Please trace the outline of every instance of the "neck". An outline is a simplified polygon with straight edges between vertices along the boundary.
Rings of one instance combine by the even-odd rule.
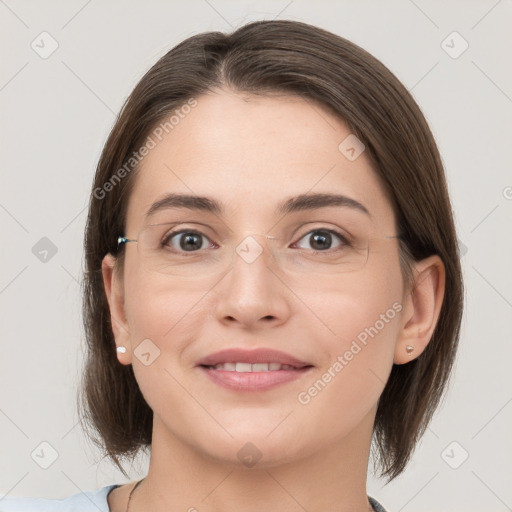
[[[290,458],[286,464],[278,464],[241,469],[239,464],[216,460],[172,435],[155,414],[153,429],[153,440],[148,475],[135,491],[130,506],[130,512],[149,510],[156,512],[174,510],[210,512],[259,512],[263,510],[279,510],[283,512],[294,512],[301,509],[313,512],[328,510],[335,512],[364,511],[372,510],[366,495],[367,468],[375,410],[374,408],[363,421],[350,435],[309,455]]]

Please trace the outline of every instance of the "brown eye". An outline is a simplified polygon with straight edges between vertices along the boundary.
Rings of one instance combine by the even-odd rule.
[[[162,242],[162,246],[169,246],[173,249],[178,251],[193,252],[210,246],[212,244],[207,237],[199,232],[187,230],[169,233]]]
[[[319,229],[310,232],[300,239],[297,243],[301,249],[312,249],[316,251],[324,251],[329,249],[336,248],[346,245],[349,245],[346,239],[342,235],[331,230]],[[309,246],[310,247],[303,247],[299,245],[304,239]],[[337,244],[333,248],[333,243]]]

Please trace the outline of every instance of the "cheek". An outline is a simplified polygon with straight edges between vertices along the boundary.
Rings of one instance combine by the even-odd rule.
[[[382,390],[392,368],[395,346],[401,325],[402,297],[402,277],[397,255],[397,259],[387,263],[380,262],[356,274],[346,275],[319,290],[314,294],[309,294],[308,305],[312,311],[318,312],[318,328],[323,333],[319,340],[324,357],[322,361],[326,381],[334,383],[331,388],[337,388],[350,401],[372,397],[376,400]],[[350,397],[346,392],[347,388],[354,391]]]
[[[125,275],[130,277],[125,280],[125,309],[133,355],[132,366],[141,391],[151,408],[156,411],[166,407],[165,403],[173,403],[176,410],[184,407],[182,390],[172,376],[181,380],[180,374],[183,355],[192,340],[200,337],[200,329],[205,320],[205,316],[200,314],[202,301],[205,291],[203,285],[182,281],[178,282],[166,276],[141,270],[134,266]]]
[[[394,347],[399,330],[401,305],[399,292],[401,283],[390,282],[379,291],[375,287],[378,283],[359,280],[357,290],[342,292],[336,291],[328,292],[324,297],[324,320],[335,334],[326,334],[318,338],[321,345],[318,351],[324,353],[322,366],[310,380],[303,385],[296,398],[300,413],[297,417],[311,424],[311,418],[322,418],[321,426],[317,427],[323,439],[331,441],[345,437],[375,408],[388,379],[393,363]]]
[[[312,281],[310,285],[304,287],[304,283],[293,283],[291,287],[295,288],[301,300],[312,314],[308,315],[312,328],[316,322],[319,333],[331,348],[329,352],[342,349],[361,333],[362,339],[366,330],[376,325],[379,332],[387,331],[388,336],[397,333],[397,319],[403,298],[402,293],[402,277],[397,254],[395,258],[391,257],[386,261],[377,260],[371,265],[359,272],[342,274],[320,283]]]
[[[134,372],[141,391],[151,408],[156,411],[164,411],[172,402],[174,413],[185,411],[187,407],[183,397],[183,391],[178,383],[182,380],[180,376],[182,356],[191,340],[199,337],[201,325],[205,320],[204,313],[197,306],[205,292],[202,286],[182,283],[178,285],[172,283],[168,276],[140,273],[134,271],[125,286],[125,307],[133,355],[132,363]]]
[[[133,273],[125,287],[125,309],[132,339],[132,344],[137,342],[139,338],[149,338],[162,348],[166,348],[167,341],[173,340],[173,348],[178,349],[179,338],[176,334],[192,327],[198,322],[196,305],[200,302],[205,292],[204,285],[181,282],[174,282],[167,276],[161,276],[157,274],[144,274],[138,275]]]

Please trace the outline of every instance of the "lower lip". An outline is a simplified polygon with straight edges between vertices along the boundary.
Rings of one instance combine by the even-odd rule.
[[[295,370],[281,370],[261,372],[242,372],[218,370],[201,366],[199,368],[215,383],[225,388],[236,391],[263,391],[272,389],[282,384],[296,380],[302,377],[312,369],[312,367],[307,367]]]

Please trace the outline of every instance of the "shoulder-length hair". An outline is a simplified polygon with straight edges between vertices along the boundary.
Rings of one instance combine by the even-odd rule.
[[[108,252],[118,257],[118,265],[122,268],[124,252],[117,250],[117,236],[124,233],[127,205],[137,167],[139,152],[154,129],[194,98],[220,87],[255,94],[283,93],[297,95],[326,107],[341,119],[362,142],[391,199],[400,235],[400,256],[405,283],[410,276],[410,263],[438,254],[445,265],[446,281],[444,301],[433,336],[422,354],[407,364],[394,365],[379,401],[374,426],[372,449],[380,475],[393,479],[403,471],[440,401],[449,381],[458,343],[463,303],[463,287],[456,233],[442,162],[433,136],[421,111],[405,87],[382,63],[358,46],[330,32],[304,23],[292,21],[258,21],[246,25],[229,34],[209,32],[190,37],[166,53],[142,78],[126,101],[112,129],[99,160],[91,193],[85,237],[85,270],[83,284],[83,313],[87,354],[78,401],[80,419],[89,436],[127,477],[120,460],[135,456],[140,449],[147,449],[151,446],[153,413],[141,394],[131,365],[125,366],[118,362],[108,306],[101,273],[102,260]]]

